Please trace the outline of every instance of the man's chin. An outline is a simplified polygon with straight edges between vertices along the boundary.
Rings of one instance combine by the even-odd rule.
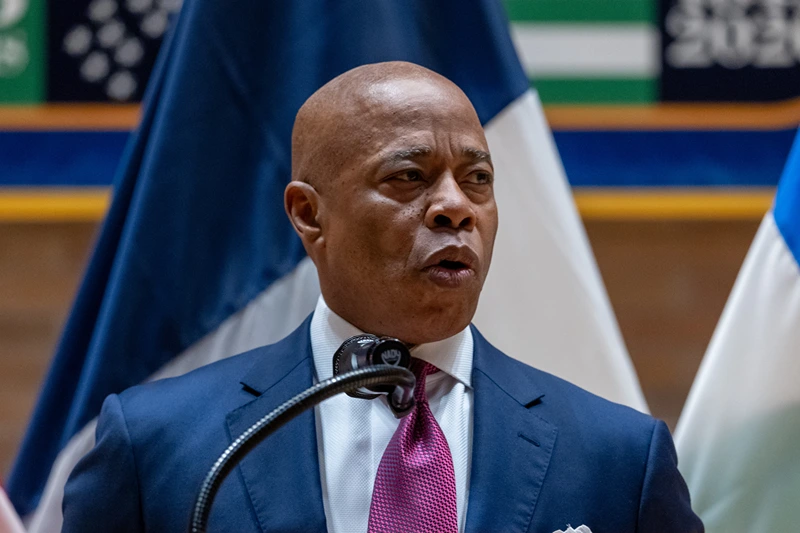
[[[460,308],[458,312],[449,312],[445,310],[434,312],[425,312],[415,316],[415,320],[395,323],[393,328],[394,332],[393,336],[408,344],[417,345],[440,341],[456,335],[469,325],[474,314],[474,308],[471,312]]]

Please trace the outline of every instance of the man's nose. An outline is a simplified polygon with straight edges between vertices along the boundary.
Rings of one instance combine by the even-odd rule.
[[[431,199],[425,217],[426,226],[432,229],[445,227],[446,228],[472,230],[476,222],[476,214],[471,201],[465,194],[453,176],[449,174],[440,176],[431,190]]]

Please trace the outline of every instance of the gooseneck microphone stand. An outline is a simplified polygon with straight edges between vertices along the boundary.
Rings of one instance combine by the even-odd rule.
[[[395,415],[399,418],[409,413],[414,405],[413,391],[416,380],[412,372],[402,367],[380,364],[351,371],[320,382],[316,384],[287,401],[259,420],[235,439],[232,443],[219,457],[207,474],[202,484],[194,506],[189,529],[193,533],[205,533],[211,506],[221,483],[241,459],[263,440],[295,417],[325,400],[343,392],[350,392],[363,387],[387,386],[389,405]]]

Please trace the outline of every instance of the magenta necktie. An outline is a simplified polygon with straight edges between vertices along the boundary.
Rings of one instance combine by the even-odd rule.
[[[458,529],[457,502],[453,461],[447,441],[429,406],[425,389],[426,376],[439,371],[434,365],[413,358],[411,369],[417,377],[415,393],[416,408],[403,419],[386,448],[378,467],[370,509],[368,533],[390,533],[409,532],[432,533],[456,533]]]

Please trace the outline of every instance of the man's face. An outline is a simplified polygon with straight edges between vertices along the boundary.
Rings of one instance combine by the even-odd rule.
[[[371,87],[351,130],[353,151],[336,176],[330,176],[320,194],[319,220],[322,230],[321,254],[317,259],[323,295],[333,310],[366,332],[393,336],[414,344],[448,338],[468,325],[476,309],[479,295],[489,268],[498,220],[493,191],[493,169],[483,131],[470,102],[457,90],[426,80],[399,80]]]

